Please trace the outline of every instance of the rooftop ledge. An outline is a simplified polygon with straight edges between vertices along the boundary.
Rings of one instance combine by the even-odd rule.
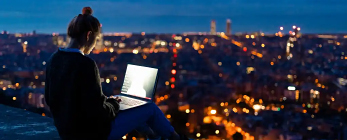
[[[29,112],[24,110],[3,105],[0,104],[1,115],[0,116],[0,140],[59,140],[59,136],[54,125],[53,124],[53,120],[50,118],[41,116],[41,115]]]

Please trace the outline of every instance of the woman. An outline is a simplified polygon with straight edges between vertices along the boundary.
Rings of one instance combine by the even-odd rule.
[[[180,139],[179,137],[161,111],[154,103],[147,104],[136,108],[123,111],[119,111],[119,103],[121,101],[116,98],[108,98],[103,94],[100,82],[99,72],[95,61],[85,55],[90,53],[95,46],[97,38],[100,34],[100,25],[99,20],[92,16],[92,11],[90,7],[85,7],[82,12],[71,21],[68,27],[67,34],[71,39],[70,43],[66,49],[60,49],[52,55],[47,64],[46,73],[45,99],[50,108],[55,124],[60,136],[64,140],[112,140],[119,139],[126,134],[135,129],[142,132],[146,133],[148,137],[153,139],[162,137],[172,139]]]

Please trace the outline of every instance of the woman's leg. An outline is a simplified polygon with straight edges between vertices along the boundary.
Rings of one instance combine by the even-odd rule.
[[[148,103],[148,104],[138,107],[122,111],[120,111],[114,121],[112,121],[111,130],[111,132],[108,139],[111,140],[115,140],[119,139],[131,131],[142,126],[146,124],[158,135],[164,138],[168,138],[175,132],[169,121],[167,120],[162,112],[157,106],[156,104],[152,103]]]
[[[153,131],[147,124],[143,124],[142,126],[136,128],[136,132],[137,130],[138,132],[147,136],[148,140],[161,140],[161,136],[160,136]]]

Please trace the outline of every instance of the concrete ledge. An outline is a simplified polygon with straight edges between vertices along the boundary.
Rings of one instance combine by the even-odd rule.
[[[0,104],[0,140],[59,140],[59,136],[54,125],[53,124],[53,120],[50,118],[41,116],[41,115],[29,112],[21,109],[10,107],[3,105]]]

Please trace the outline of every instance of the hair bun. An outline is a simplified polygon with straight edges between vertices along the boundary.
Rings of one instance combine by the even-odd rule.
[[[93,14],[93,10],[89,7],[84,7],[82,10],[82,14],[85,15],[92,15]]]

